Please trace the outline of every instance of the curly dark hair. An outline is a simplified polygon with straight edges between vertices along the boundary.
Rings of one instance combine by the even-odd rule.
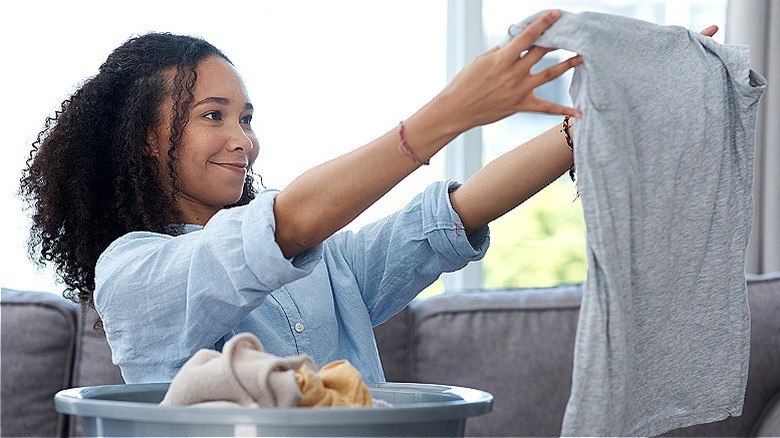
[[[173,224],[181,224],[181,215],[174,202],[174,194],[166,191],[160,181],[161,172],[167,172],[172,187],[176,187],[176,163],[197,76],[195,69],[200,62],[211,55],[230,61],[222,52],[201,38],[164,33],[150,33],[131,38],[111,53],[96,75],[86,80],[75,93],[62,102],[60,110],[45,120],[44,126],[34,143],[20,182],[20,194],[33,221],[27,246],[30,258],[39,265],[52,264],[65,287],[63,294],[66,298],[91,305],[95,284],[95,266],[100,255],[115,239],[129,232],[142,230],[172,234],[179,232]],[[160,169],[148,140],[162,122],[162,106],[168,97],[174,98],[166,169]],[[250,171],[246,178],[242,197],[235,205],[244,205],[255,197],[254,175]]]

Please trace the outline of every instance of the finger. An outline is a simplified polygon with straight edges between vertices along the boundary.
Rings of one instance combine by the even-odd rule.
[[[519,57],[522,52],[530,48],[533,42],[537,40],[542,33],[560,18],[561,14],[561,10],[552,10],[542,15],[525,28],[521,33],[516,36],[503,48],[505,59],[509,62],[515,62]]]
[[[714,36],[715,34],[719,29],[720,28],[716,25],[711,25],[706,28],[700,32],[703,35],[710,37]]]
[[[545,48],[537,46],[532,46],[526,53],[522,58],[523,64],[528,66],[528,68],[541,60],[543,56],[556,49],[549,48]]]
[[[581,111],[575,108],[562,105],[538,98],[537,96],[533,96],[530,107],[525,109],[529,109],[532,111],[549,114],[568,115],[574,117],[581,117],[582,115]]]
[[[533,75],[532,76],[532,82],[535,87],[553,80],[559,77],[571,68],[579,66],[583,63],[583,58],[579,55],[577,55],[543,70]]]

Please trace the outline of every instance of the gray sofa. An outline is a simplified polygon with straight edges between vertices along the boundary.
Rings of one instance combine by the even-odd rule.
[[[487,390],[496,397],[491,414],[467,420],[466,436],[554,436],[558,434],[571,382],[572,355],[580,300],[580,286],[564,285],[555,288],[452,292],[412,303],[408,308],[376,329],[377,339],[388,380],[450,384]],[[53,294],[2,290],[0,373],[2,388],[0,436],[81,436],[81,426],[78,420],[58,415],[53,407],[53,395],[62,388],[122,383],[118,369],[110,361],[109,350],[101,333],[92,329],[94,314]],[[780,436],[780,273],[749,278],[748,286],[752,320],[752,350],[744,412],[741,417],[669,432],[673,436]]]

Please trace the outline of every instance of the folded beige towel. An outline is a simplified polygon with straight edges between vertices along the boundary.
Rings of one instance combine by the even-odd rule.
[[[316,374],[307,367],[301,367],[296,373],[299,387],[303,394],[303,398],[299,403],[300,407],[321,406],[346,406],[359,407],[372,405],[372,395],[363,381],[360,373],[346,359],[327,363]]]
[[[295,373],[298,369],[316,370],[316,366],[310,357],[303,355],[282,358],[265,352],[259,340],[251,333],[241,333],[226,342],[222,352],[204,349],[199,351],[187,361],[172,381],[161,404],[173,406],[197,405],[220,406],[277,407],[296,407],[303,397]]]

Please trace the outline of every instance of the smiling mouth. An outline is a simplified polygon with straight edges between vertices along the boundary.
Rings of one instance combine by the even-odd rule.
[[[247,170],[248,165],[244,164],[220,163],[213,163],[215,164],[237,173],[245,173]]]

